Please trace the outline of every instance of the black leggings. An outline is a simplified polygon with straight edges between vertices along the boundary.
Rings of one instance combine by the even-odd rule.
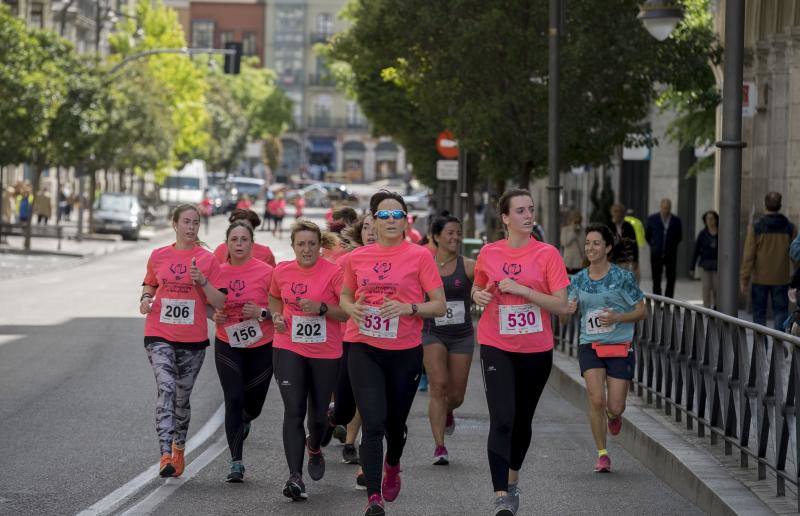
[[[272,343],[253,348],[233,348],[227,343],[217,338],[215,342],[215,363],[223,390],[225,405],[225,429],[232,460],[242,460],[244,433],[244,425],[257,418],[261,412],[273,373],[272,354]]]
[[[334,424],[339,425],[348,425],[355,415],[356,409],[355,399],[349,375],[348,361],[349,351],[352,344],[349,342],[343,342],[343,354],[338,376],[336,388],[334,392],[335,407],[334,414]]]
[[[481,345],[481,364],[490,419],[490,427],[487,446],[489,466],[495,491],[507,491],[509,470],[520,470],[531,442],[532,430],[532,421],[538,402],[550,375],[553,358],[552,351],[536,353],[511,353],[488,345]]]
[[[327,424],[327,408],[336,383],[340,359],[308,358],[289,350],[276,348],[274,352],[275,376],[284,404],[283,436],[284,448],[288,466],[291,474],[302,474],[303,457],[306,444],[306,434],[303,425],[308,405],[308,419],[309,449],[318,450]]]
[[[423,351],[421,345],[411,349],[394,351],[380,349],[361,343],[353,343],[350,347],[348,362],[350,377],[358,409],[362,419],[362,436],[360,448],[360,459],[366,479],[368,495],[380,494],[383,456],[383,440],[385,435],[387,444],[386,461],[391,467],[399,464],[405,443],[405,433],[406,421],[416,393],[422,369]]]

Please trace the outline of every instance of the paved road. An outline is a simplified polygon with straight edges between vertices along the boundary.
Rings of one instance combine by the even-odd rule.
[[[321,482],[309,483],[310,500],[305,503],[288,503],[279,492],[287,473],[280,434],[282,408],[276,388],[272,387],[264,411],[246,444],[247,483],[229,486],[222,481],[228,469],[223,433],[216,423],[208,425],[223,401],[210,354],[192,396],[193,416],[190,437],[204,427],[215,431],[190,455],[186,481],[163,481],[146,474],[135,494],[118,506],[104,502],[118,500],[119,489],[157,462],[158,450],[152,421],[155,393],[153,378],[141,345],[143,319],[135,313],[139,287],[149,249],[160,242],[151,243],[65,270],[45,272],[31,277],[0,280],[0,462],[0,514],[75,514],[100,502],[115,512],[170,514],[360,514],[366,496],[352,488],[355,467],[339,463],[340,446],[329,448],[329,472]],[[594,450],[584,415],[548,388],[535,420],[534,442],[521,484],[524,493],[521,514],[542,513],[689,514],[699,512],[620,448],[610,445],[616,472],[611,475],[593,475]],[[488,514],[491,492],[484,452],[488,421],[479,370],[474,363],[466,405],[458,412],[458,432],[447,442],[454,462],[449,468],[428,465],[433,449],[425,412],[427,394],[418,395],[409,423],[410,437],[404,461],[404,487],[399,499],[388,507],[390,514]],[[272,244],[279,259],[289,257],[285,239],[280,243],[259,232],[256,239]],[[211,234],[221,235],[224,221],[216,220]],[[213,245],[220,238],[206,238]]]

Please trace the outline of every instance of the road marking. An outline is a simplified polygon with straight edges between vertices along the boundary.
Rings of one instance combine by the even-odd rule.
[[[24,335],[15,335],[11,334],[9,335],[0,335],[0,346],[1,346],[8,343],[22,338],[26,336]]]
[[[77,516],[95,516],[109,513],[139,491],[148,483],[157,477],[160,464],[156,463],[125,484],[91,506],[77,514]],[[186,442],[186,454],[190,453],[214,435],[224,422],[224,405],[221,405],[213,415],[195,435]]]
[[[164,501],[178,490],[181,486],[192,478],[223,452],[227,449],[227,444],[226,437],[223,435],[199,456],[189,464],[181,477],[168,479],[144,499],[123,513],[122,516],[141,515],[150,514]]]

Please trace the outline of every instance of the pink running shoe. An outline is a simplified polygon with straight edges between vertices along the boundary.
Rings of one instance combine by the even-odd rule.
[[[444,446],[436,446],[434,454],[434,460],[433,465],[449,465],[449,458],[447,448]]]
[[[368,503],[365,509],[364,516],[385,516],[384,504],[383,500],[380,494],[374,494],[368,498]]]
[[[621,416],[613,417],[608,416],[607,424],[608,430],[611,434],[615,436],[619,434],[621,430],[622,425],[622,421]]]
[[[453,412],[448,412],[446,416],[445,435],[453,435],[455,428],[455,421],[454,417]]]
[[[611,473],[611,461],[609,455],[603,455],[598,458],[594,471],[598,473]]]
[[[388,463],[384,462],[384,476],[382,482],[382,490],[383,498],[388,502],[393,502],[397,497],[401,489],[401,482],[400,473],[401,469],[400,464],[393,466],[388,465]]]

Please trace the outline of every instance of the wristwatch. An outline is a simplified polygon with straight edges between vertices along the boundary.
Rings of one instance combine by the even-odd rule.
[[[416,304],[411,304],[412,316],[417,314],[418,310],[418,305]]]
[[[268,318],[269,318],[269,310],[262,308],[260,314],[259,319],[258,317],[260,323]]]
[[[321,316],[325,314],[328,310],[328,307],[326,303],[322,302],[320,303],[320,307],[318,315]]]

